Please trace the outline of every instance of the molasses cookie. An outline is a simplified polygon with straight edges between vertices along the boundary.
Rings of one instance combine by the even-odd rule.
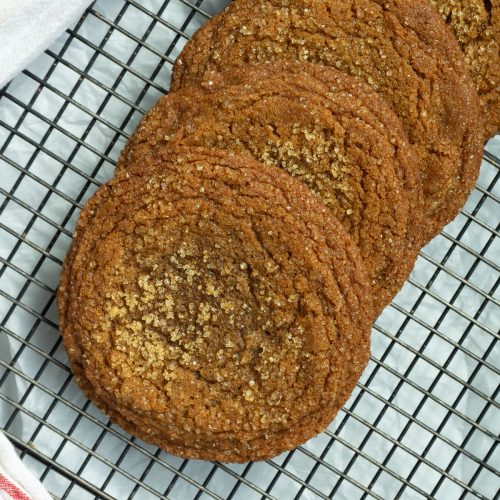
[[[482,124],[478,96],[458,43],[437,12],[426,0],[235,0],[225,11],[201,28],[187,44],[175,65],[172,86],[174,90],[210,77],[211,72],[255,62],[298,60],[331,66],[365,81],[384,97],[401,120],[424,174],[425,217],[423,223],[424,239],[428,240],[456,215],[474,185],[479,170],[482,148]]]
[[[167,144],[224,148],[251,155],[264,164],[279,166],[311,188],[342,223],[360,249],[373,286],[375,308],[378,313],[386,306],[401,287],[413,267],[421,241],[421,187],[416,163],[409,153],[408,142],[399,120],[382,98],[363,82],[330,68],[304,63],[278,63],[269,65],[259,65],[214,76],[213,80],[200,86],[187,87],[163,97],[148,113],[130,139],[118,164],[118,172],[124,165],[138,163]]]
[[[464,53],[470,71],[476,83],[480,99],[484,121],[486,139],[500,131],[500,0],[431,0],[432,4],[437,8],[458,39]]]
[[[251,158],[216,150],[164,148],[128,168],[98,190],[82,211],[71,250],[65,260],[58,297],[62,333],[76,379],[89,398],[129,432],[170,452],[185,457],[235,462],[264,459],[295,447],[324,429],[344,404],[368,360],[370,327],[373,316],[371,291],[358,250],[339,222],[309,189],[277,167],[263,167]]]

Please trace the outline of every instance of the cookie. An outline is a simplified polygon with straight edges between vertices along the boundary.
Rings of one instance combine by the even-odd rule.
[[[435,9],[425,0],[269,0],[243,1],[236,0],[225,11],[201,28],[187,44],[175,65],[172,84],[174,90],[210,77],[210,72],[255,62],[298,60],[331,66],[357,77],[369,84],[384,97],[401,120],[423,171],[425,210],[423,229],[426,242],[455,216],[465,201],[477,178],[482,154],[481,117],[478,95],[458,43]]]
[[[359,247],[372,282],[375,308],[378,313],[386,306],[402,286],[413,266],[419,249],[422,208],[418,166],[409,153],[408,142],[399,120],[384,101],[367,85],[334,69],[303,63],[278,63],[270,65],[256,65],[214,76],[212,81],[202,86],[192,86],[164,96],[147,114],[129,141],[118,163],[117,172],[130,163],[137,163],[166,144],[226,148],[236,152],[250,154],[265,165],[278,165],[312,189],[342,223]]]
[[[468,67],[476,83],[480,99],[483,115],[486,139],[494,135],[500,131],[500,0],[431,0],[458,39],[466,58]]]
[[[278,168],[264,168],[251,158],[213,149],[162,148],[151,158],[144,158],[100,188],[82,210],[70,251],[65,260],[58,297],[61,331],[76,379],[88,397],[129,432],[178,456],[234,462],[264,459],[293,448],[323,430],[346,401],[369,358],[369,333],[373,314],[370,286],[357,247],[324,205],[305,186]]]

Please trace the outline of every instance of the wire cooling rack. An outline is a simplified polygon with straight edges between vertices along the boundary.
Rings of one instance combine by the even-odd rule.
[[[498,498],[500,454],[498,447],[500,408],[498,397],[500,355],[498,294],[500,239],[498,234],[500,149],[499,136],[488,143],[478,184],[461,215],[423,250],[410,280],[374,326],[371,361],[348,404],[339,414],[328,431],[295,450],[268,462],[233,465],[177,459],[132,437],[113,424],[82,396],[72,379],[58,330],[54,297],[61,265],[81,206],[97,187],[112,175],[114,163],[126,139],[144,113],[168,88],[171,66],[187,38],[225,2],[174,0],[102,0],[93,5],[56,43],[0,93],[0,425],[27,464],[56,498],[179,499],[222,498],[226,499],[407,498]]]

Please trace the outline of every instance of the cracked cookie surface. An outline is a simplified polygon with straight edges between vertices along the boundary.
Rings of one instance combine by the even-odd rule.
[[[170,452],[184,457],[240,462],[267,458],[295,447],[324,429],[347,399],[369,358],[369,329],[373,315],[371,292],[358,250],[340,224],[305,186],[277,168],[262,169],[254,160],[223,151],[191,148],[163,148],[153,157],[132,165],[98,190],[82,210],[70,252],[66,256],[58,296],[61,330],[76,379],[88,397],[127,431]]]
[[[458,43],[435,9],[425,0],[262,0],[250,1],[236,0],[221,14],[213,18],[200,29],[186,45],[175,65],[172,83],[172,90],[209,78],[212,72],[253,63],[294,60],[318,63],[336,68],[364,81],[384,97],[401,120],[423,171],[425,214],[423,225],[425,240],[429,240],[448,222],[455,217],[475,183],[480,166],[482,147],[482,122],[478,96]]]
[[[149,156],[153,158],[157,149],[170,145],[217,147],[251,155],[265,165],[278,165],[314,191],[341,222],[359,247],[372,282],[375,308],[378,313],[387,305],[401,287],[413,267],[421,241],[421,188],[417,164],[412,157],[406,136],[398,119],[385,102],[367,85],[341,72],[323,66],[300,63],[276,63],[269,65],[259,65],[215,75],[209,83],[182,89],[165,96],[149,111],[127,144],[117,166],[118,173],[125,165],[137,163]]]

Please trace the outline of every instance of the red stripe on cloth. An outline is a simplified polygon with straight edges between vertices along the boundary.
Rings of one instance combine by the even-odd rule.
[[[3,475],[0,472],[0,489],[7,493],[14,500],[31,500],[29,496],[27,495],[20,489]]]

